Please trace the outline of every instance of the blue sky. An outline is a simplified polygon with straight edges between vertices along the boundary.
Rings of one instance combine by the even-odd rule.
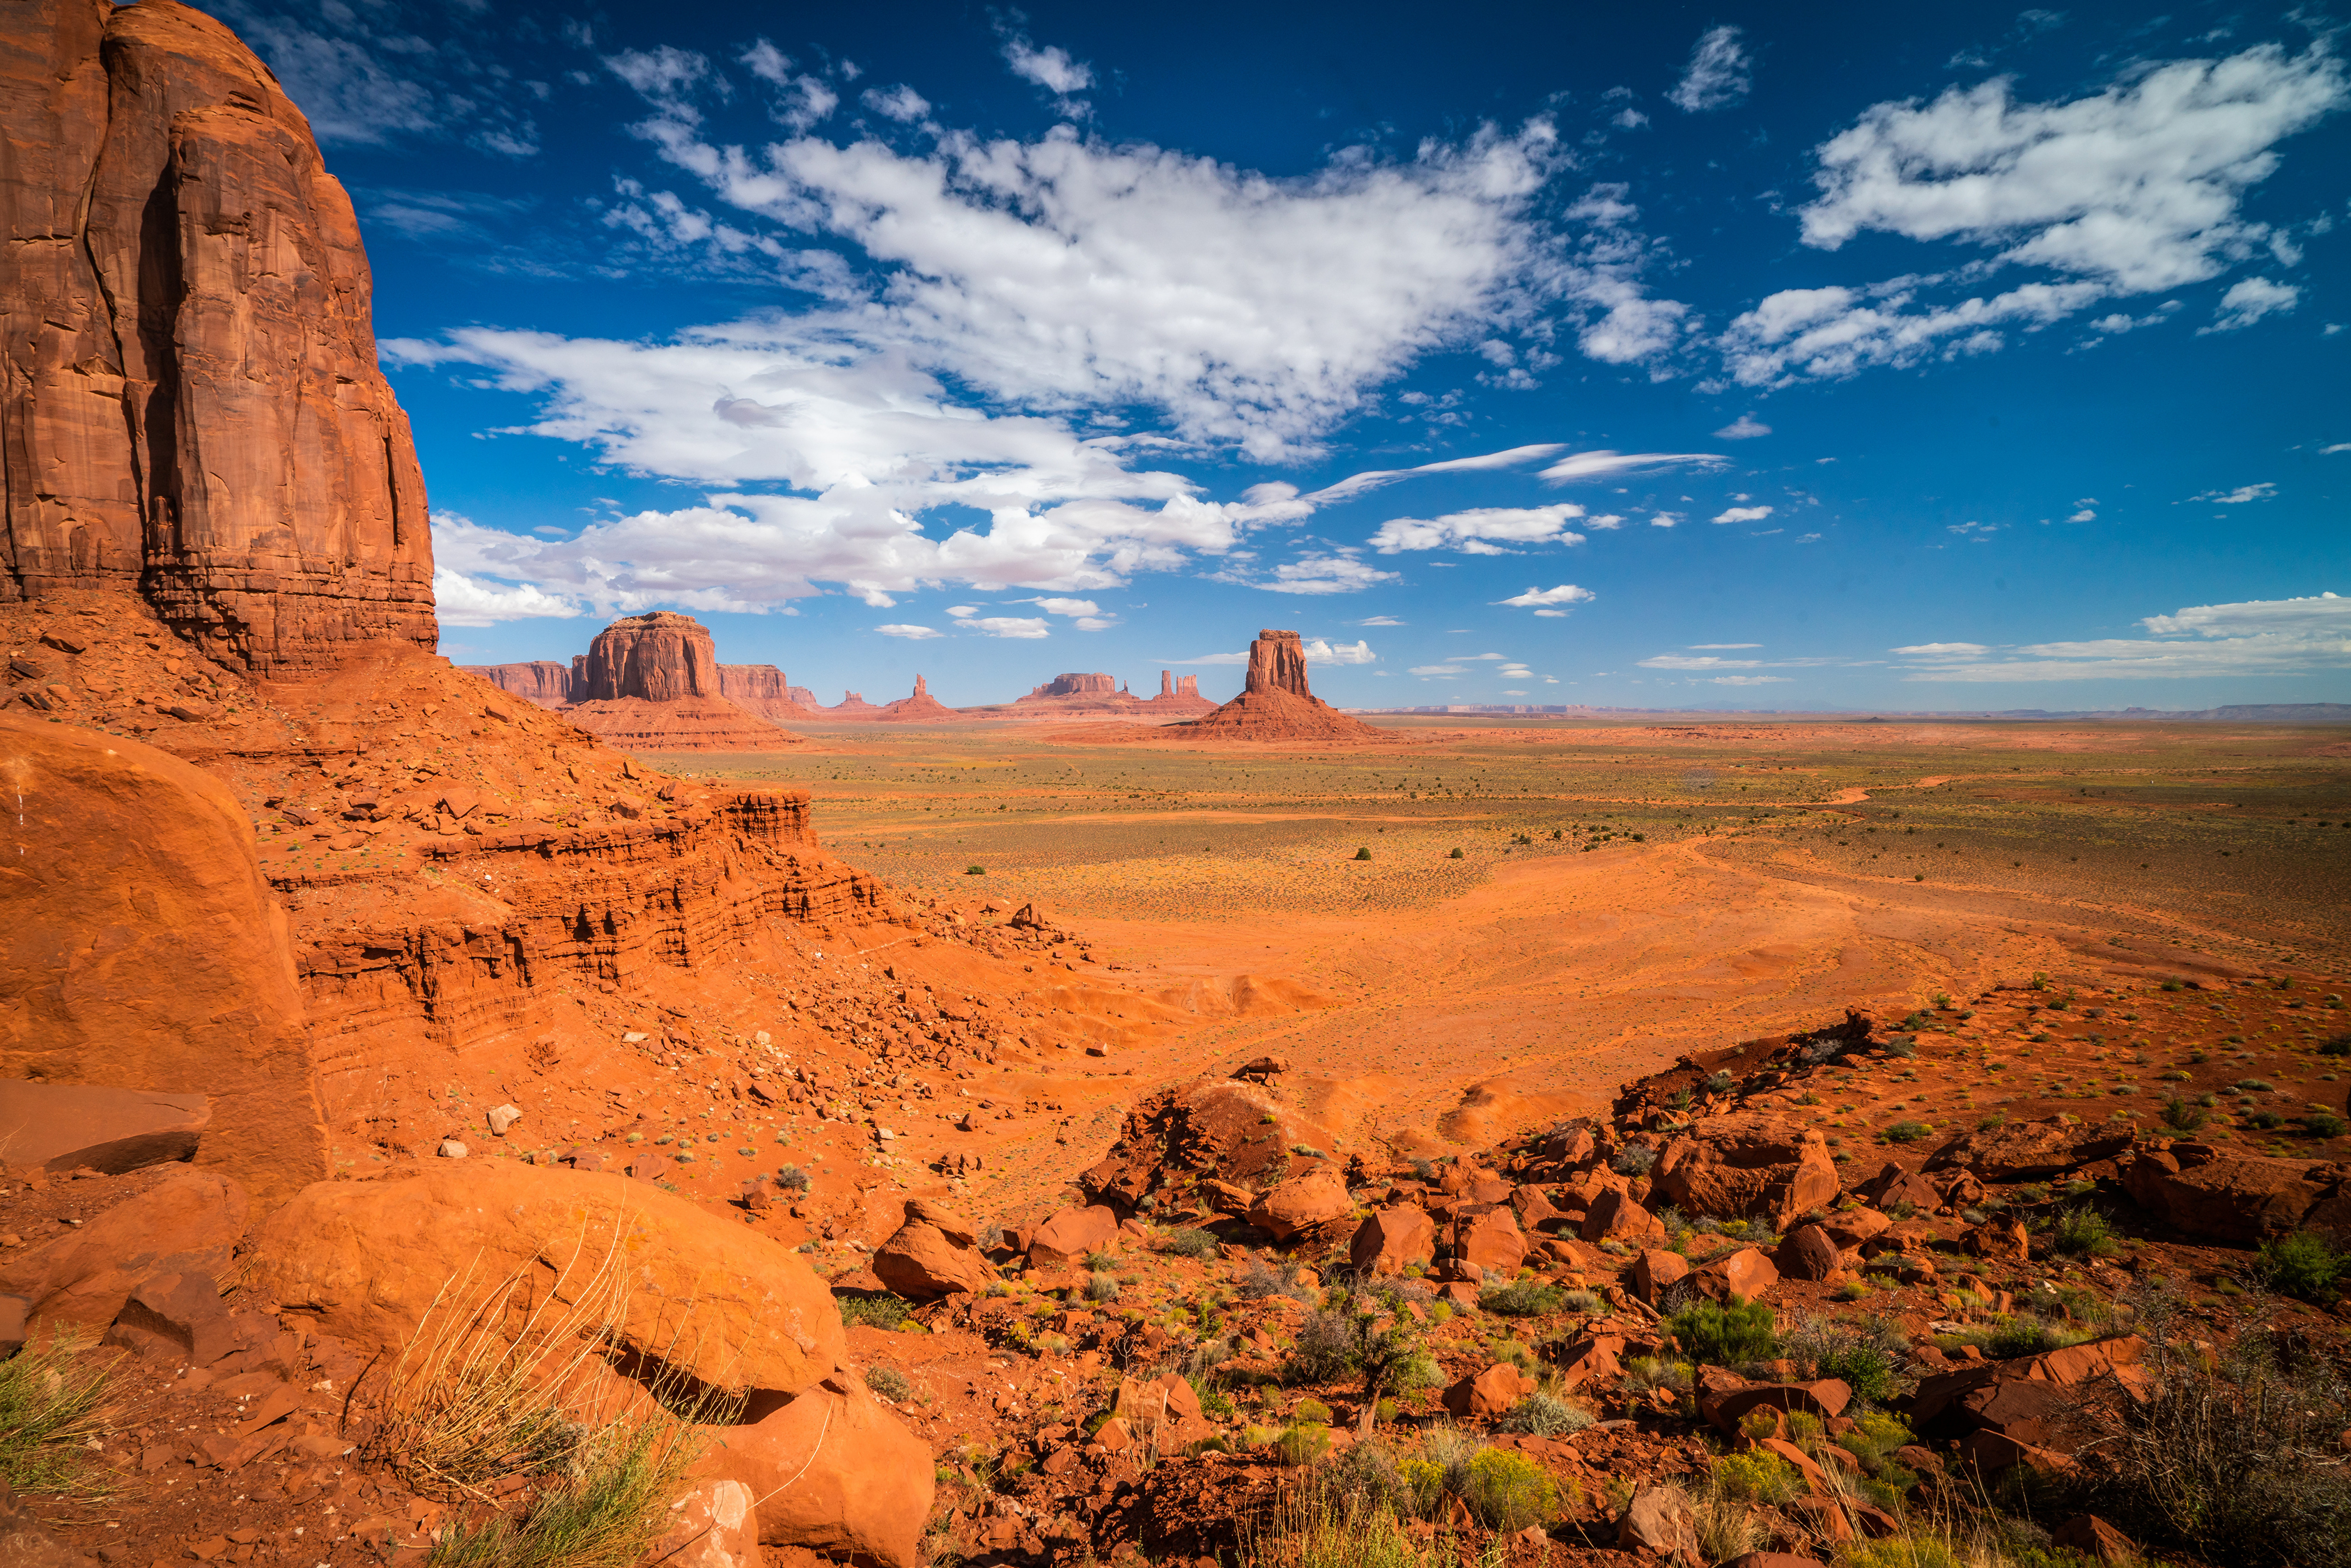
[[[1318,692],[1343,705],[1496,702],[1729,707],[2057,708],[2351,699],[2345,496],[2351,493],[2351,89],[2333,21],[2310,9],[1940,8],[1889,26],[1884,7],[1454,6],[1437,27],[1424,7],[619,7],[588,12],[401,0],[283,7],[241,0],[223,7],[313,119],[367,232],[386,362],[413,421],[435,508],[444,650],[463,662],[569,656],[611,616],[662,606],[701,615],[728,660],[774,662],[824,697],[903,695],[918,670],[950,704],[1005,699],[1061,670],[1108,670],[1149,691],[1170,666],[1226,695],[1258,627],[1304,630]]]

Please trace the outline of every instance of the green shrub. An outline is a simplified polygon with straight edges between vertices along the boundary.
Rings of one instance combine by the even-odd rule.
[[[1564,1292],[1559,1303],[1561,1311],[1583,1316],[1599,1316],[1606,1311],[1604,1301],[1594,1291],[1583,1289],[1571,1289]]]
[[[915,1395],[915,1387],[902,1371],[887,1365],[876,1365],[866,1369],[865,1383],[875,1395],[895,1403],[903,1403]]]
[[[1332,1381],[1361,1365],[1361,1344],[1353,1319],[1346,1312],[1323,1310],[1310,1313],[1301,1322],[1284,1365],[1285,1379],[1293,1384],[1312,1384]]]
[[[2262,1243],[2253,1268],[2254,1276],[2265,1288],[2322,1305],[2330,1304],[2338,1292],[2336,1286],[2351,1274],[2351,1255],[2338,1250],[2327,1238],[2310,1231],[2298,1230],[2287,1236]]]
[[[1203,1259],[1216,1254],[1221,1244],[1211,1231],[1196,1228],[1188,1228],[1170,1232],[1164,1240],[1165,1249],[1178,1256],[1189,1259]]]
[[[2198,1131],[2204,1125],[2209,1116],[2208,1111],[2192,1104],[2177,1093],[2166,1097],[2161,1115],[2164,1124],[2172,1130],[2184,1133]]]
[[[852,1294],[837,1297],[837,1302],[844,1326],[866,1325],[884,1330],[894,1330],[911,1315],[911,1305],[894,1294],[878,1293],[871,1295]]]
[[[1087,1301],[1094,1302],[1116,1301],[1121,1296],[1121,1287],[1116,1278],[1106,1272],[1091,1273],[1084,1293]]]
[[[1726,1307],[1701,1301],[1676,1314],[1664,1324],[1686,1354],[1699,1364],[1729,1365],[1771,1358],[1776,1350],[1775,1320],[1770,1309],[1761,1301],[1738,1302]]]
[[[1926,1136],[1932,1131],[1927,1124],[1915,1121],[1906,1120],[1897,1123],[1885,1130],[1884,1136],[1890,1142],[1900,1144],[1911,1143]]]
[[[2070,1256],[2102,1257],[2117,1250],[2109,1219],[2104,1212],[2085,1204],[2059,1209],[2053,1219],[2049,1232],[2050,1245],[2056,1250]]]
[[[1499,1532],[1510,1532],[1549,1523],[1559,1510],[1558,1488],[1541,1467],[1524,1456],[1505,1449],[1481,1448],[1468,1458],[1459,1489],[1462,1500],[1480,1524]]]
[[[2322,1111],[2310,1113],[2299,1118],[2299,1124],[2309,1136],[2325,1139],[2339,1137],[2351,1129],[2351,1124],[2334,1113]]]
[[[1516,1281],[1504,1285],[1489,1287],[1481,1291],[1479,1303],[1481,1310],[1502,1315],[1525,1317],[1537,1316],[1561,1310],[1566,1294],[1563,1289],[1545,1285],[1537,1281]]]
[[[1271,1446],[1276,1458],[1282,1464],[1294,1467],[1309,1464],[1329,1450],[1332,1437],[1327,1426],[1317,1424],[1298,1424],[1284,1429],[1273,1441]]]
[[[1772,1505],[1787,1502],[1806,1490],[1799,1472],[1787,1460],[1769,1451],[1760,1449],[1721,1456],[1713,1462],[1712,1481],[1719,1493],[1730,1498]]]
[[[105,1431],[104,1413],[110,1398],[110,1356],[83,1359],[85,1342],[78,1332],[68,1326],[47,1343],[29,1343],[0,1365],[0,1479],[18,1491],[54,1493],[90,1491],[99,1456],[89,1446]]]
[[[1595,1418],[1590,1410],[1548,1394],[1535,1393],[1520,1401],[1499,1420],[1499,1430],[1548,1437],[1564,1436],[1591,1426]]]

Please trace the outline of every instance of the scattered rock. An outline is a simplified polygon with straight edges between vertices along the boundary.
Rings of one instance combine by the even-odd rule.
[[[916,1568],[920,1539],[932,1507],[935,1460],[928,1448],[852,1380],[834,1375],[754,1425],[706,1429],[713,1441],[699,1468],[705,1475],[741,1481],[757,1500],[758,1540],[764,1546],[793,1548],[882,1568]]]
[[[1261,1194],[1248,1212],[1249,1222],[1284,1240],[1311,1228],[1351,1214],[1355,1207],[1339,1173],[1319,1162],[1312,1170],[1282,1181]]]
[[[1492,1419],[1506,1413],[1524,1397],[1540,1390],[1540,1384],[1509,1363],[1499,1363],[1474,1375],[1459,1380],[1446,1389],[1442,1398],[1447,1409],[1458,1419]]]
[[[1351,1261],[1357,1270],[1378,1275],[1397,1275],[1414,1264],[1425,1264],[1432,1259],[1436,1228],[1426,1212],[1416,1206],[1398,1205],[1380,1209],[1365,1218],[1356,1230],[1350,1248]]]
[[[1050,1268],[1082,1262],[1087,1254],[1108,1247],[1118,1234],[1119,1223],[1116,1212],[1105,1205],[1060,1210],[1039,1226],[1028,1240],[1026,1250],[1031,1265]]]
[[[1728,1117],[1667,1142],[1651,1174],[1658,1192],[1687,1214],[1722,1218],[1762,1218],[1780,1230],[1800,1215],[1835,1200],[1841,1184],[1822,1134],[1762,1117]]]
[[[1818,1224],[1806,1224],[1788,1233],[1774,1252],[1772,1261],[1780,1276],[1811,1281],[1826,1281],[1843,1266],[1842,1252],[1827,1230]]]
[[[493,1136],[503,1137],[523,1117],[523,1112],[511,1104],[501,1104],[489,1111],[486,1115],[486,1123]]]
[[[0,1268],[0,1291],[31,1301],[34,1327],[69,1322],[100,1334],[117,1319],[135,1290],[152,1278],[167,1273],[224,1275],[246,1227],[247,1199],[236,1183],[214,1172],[198,1169],[171,1173],[139,1200],[117,1206],[53,1240],[10,1258]]]
[[[2085,1123],[2054,1116],[1969,1134],[1939,1147],[1926,1163],[1928,1172],[1959,1167],[1985,1181],[2013,1182],[2043,1179],[2066,1173],[2095,1160],[2113,1158],[2131,1146],[2137,1133],[2132,1124],[2109,1122]]]
[[[872,1253],[871,1269],[885,1288],[908,1300],[925,1301],[959,1293],[983,1291],[998,1277],[995,1270],[977,1249],[977,1232],[969,1221],[931,1200],[917,1198],[905,1203],[904,1224]]]
[[[1696,1511],[1688,1495],[1677,1486],[1651,1486],[1636,1490],[1618,1521],[1617,1545],[1620,1550],[1646,1552],[1664,1558],[1695,1561],[1698,1554]]]

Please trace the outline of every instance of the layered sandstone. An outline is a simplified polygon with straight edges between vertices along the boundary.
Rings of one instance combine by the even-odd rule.
[[[890,721],[920,723],[952,721],[961,716],[956,711],[941,703],[929,693],[925,677],[917,674],[912,695],[889,704],[883,711]]]
[[[863,720],[879,718],[884,714],[884,708],[867,702],[859,692],[845,690],[842,701],[839,704],[818,710],[817,716],[830,720]]]
[[[554,661],[531,662],[484,666],[463,666],[466,673],[475,674],[513,695],[546,708],[560,708],[575,699],[572,666]]]
[[[805,689],[791,686],[782,670],[772,664],[721,664],[719,668],[721,695],[759,718],[778,724],[810,717],[814,706],[812,696]]]
[[[252,54],[218,21],[172,0],[115,8],[102,0],[29,0],[13,8],[0,49],[0,601],[110,585],[134,590],[212,658],[265,675],[326,668],[353,645],[387,641],[429,651],[436,638],[425,492],[406,420],[376,363],[368,267],[350,199],[323,167],[306,120]]]
[[[1262,630],[1251,644],[1245,691],[1207,716],[1174,728],[1177,734],[1217,738],[1357,744],[1393,742],[1396,737],[1329,706],[1311,694],[1301,638],[1296,630]]]
[[[800,744],[799,738],[749,713],[722,695],[722,677],[709,631],[689,616],[666,612],[653,612],[615,622],[597,636],[584,660],[575,662],[572,703],[562,711],[577,725],[626,751],[758,752]]]
[[[1153,715],[1165,714],[1175,716],[1196,716],[1212,713],[1217,705],[1199,695],[1197,675],[1174,676],[1171,671],[1163,670],[1160,692],[1142,706]]]

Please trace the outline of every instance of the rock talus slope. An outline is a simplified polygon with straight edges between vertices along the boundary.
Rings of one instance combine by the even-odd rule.
[[[172,626],[222,662],[264,675],[322,668],[350,645],[384,640],[428,650],[436,639],[425,494],[406,420],[377,366],[367,269],[350,201],[322,165],[306,120],[243,44],[211,16],[170,0],[117,9],[98,0],[35,0],[13,8],[0,58],[0,131],[12,153],[0,173],[0,599],[26,599],[71,585],[135,587]]]

